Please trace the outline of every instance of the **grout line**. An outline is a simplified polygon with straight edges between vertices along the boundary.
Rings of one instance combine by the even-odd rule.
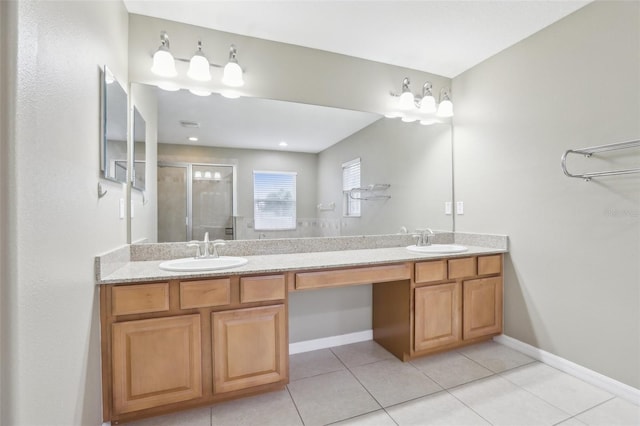
[[[290,383],[294,383],[303,380],[321,376],[327,374],[343,371],[345,370],[343,369],[338,369],[336,370],[332,370],[319,373],[308,376],[302,377],[292,380],[290,378]]]
[[[304,426],[305,424],[300,412],[295,401],[295,400],[292,395],[288,385],[285,386],[285,387],[295,408],[300,420],[302,425]],[[213,426],[213,425],[214,424],[210,425]]]
[[[613,400],[613,399],[617,398],[614,394],[612,397],[602,402],[597,404],[578,413],[572,416],[572,417],[576,417],[595,408],[605,404],[606,403]],[[622,398],[619,399],[623,400]]]
[[[491,422],[477,411],[474,409],[469,405],[453,394],[447,389],[444,391],[446,392],[451,396],[458,401],[464,406],[466,407],[482,419],[488,423],[488,424],[493,425],[493,423]]]

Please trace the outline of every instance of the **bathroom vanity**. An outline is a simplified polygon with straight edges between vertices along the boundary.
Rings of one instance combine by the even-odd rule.
[[[403,361],[485,340],[502,332],[503,249],[470,246],[468,251],[451,255],[410,253],[402,247],[287,254],[247,256],[248,263],[238,268],[204,273],[178,273],[159,270],[157,261],[130,261],[113,273],[99,279],[101,314],[103,399],[104,420],[113,424],[204,405],[281,388],[288,383],[288,293],[333,287],[372,284],[373,339]]]

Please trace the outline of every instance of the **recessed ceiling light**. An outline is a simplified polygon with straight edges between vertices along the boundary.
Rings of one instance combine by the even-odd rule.
[[[279,144],[279,146],[284,147],[288,146],[287,142],[283,141],[282,140]]]
[[[193,137],[189,137],[188,140],[194,142],[198,141],[198,137],[191,136]]]

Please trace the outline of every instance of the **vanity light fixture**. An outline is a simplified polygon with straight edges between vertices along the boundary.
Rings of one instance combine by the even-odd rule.
[[[209,62],[202,50],[202,42],[198,41],[196,51],[190,60],[187,76],[194,80],[199,81],[211,81],[210,67]]]
[[[390,91],[390,95],[397,99],[393,110],[384,115],[388,118],[400,118],[404,122],[411,122],[420,121],[421,124],[426,125],[434,124],[440,122],[439,118],[447,118],[453,116],[453,106],[449,88],[442,88],[440,92],[440,101],[438,105],[432,92],[433,88],[432,83],[427,81],[423,85],[421,94],[414,95],[410,89],[410,81],[408,77],[404,77],[402,84],[402,89],[400,95]]]
[[[406,110],[404,111],[412,110],[415,106],[415,98],[409,87],[410,81],[408,77],[405,77],[402,84],[402,91],[399,97],[398,106],[400,110]]]
[[[164,77],[175,77],[177,73],[175,66],[175,61],[173,56],[170,51],[170,46],[168,34],[163,30],[160,35],[161,44],[153,56],[153,64],[151,71],[155,74]]]
[[[421,113],[428,114],[432,114],[436,112],[436,104],[435,99],[432,93],[432,85],[430,82],[426,82],[423,86],[422,97],[420,101],[420,107],[419,109]]]
[[[150,71],[159,76],[167,78],[176,77],[178,74],[175,63],[175,61],[189,63],[189,67],[186,75],[193,80],[200,82],[207,82],[211,80],[211,76],[210,67],[223,68],[223,75],[221,80],[223,84],[229,87],[240,87],[244,85],[243,72],[237,60],[237,50],[234,44],[231,45],[229,51],[229,61],[225,66],[214,64],[209,62],[202,49],[202,42],[198,40],[196,51],[190,59],[185,59],[173,56],[170,51],[169,37],[166,31],[161,31],[160,36],[161,44],[153,56],[153,64]],[[211,92],[205,89],[194,89],[190,92],[200,96],[208,96]],[[162,82],[157,86],[165,90],[174,90],[173,87],[178,85],[166,82]],[[238,93],[233,93],[226,97],[235,98],[239,97]]]
[[[453,105],[451,101],[450,96],[449,89],[445,88],[442,88],[440,94],[440,101],[436,115],[439,117],[453,117]]]
[[[224,68],[222,82],[226,85],[232,87],[240,87],[244,85],[243,74],[242,70],[237,61],[237,52],[236,48],[233,44],[230,46],[229,57],[229,61]]]

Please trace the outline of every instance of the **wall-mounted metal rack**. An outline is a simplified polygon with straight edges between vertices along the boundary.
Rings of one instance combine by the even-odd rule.
[[[640,173],[640,168],[636,168],[615,170],[577,174],[573,174],[568,171],[566,165],[567,157],[571,154],[578,154],[583,155],[588,158],[594,154],[617,150],[637,148],[640,148],[640,140],[634,140],[630,141],[605,145],[591,147],[579,149],[571,149],[566,151],[561,158],[561,166],[563,171],[566,176],[574,178],[581,178],[589,182],[592,178],[604,176],[610,176],[627,174]]]
[[[390,195],[381,194],[378,192],[386,191],[390,186],[390,184],[371,184],[366,187],[354,188],[349,191],[349,198],[356,200],[368,201],[375,200],[384,200],[392,198]]]

